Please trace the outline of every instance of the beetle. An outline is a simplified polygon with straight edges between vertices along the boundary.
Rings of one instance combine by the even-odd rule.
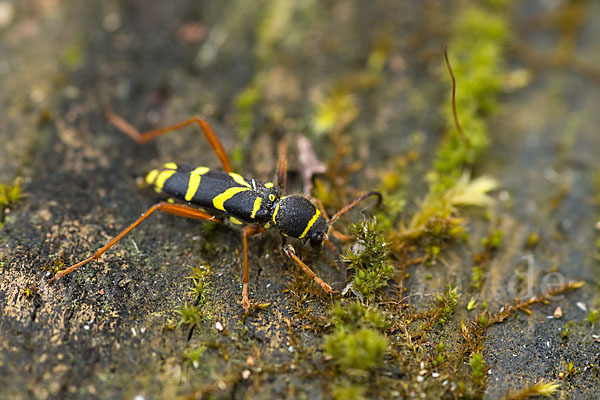
[[[131,224],[91,256],[63,270],[50,279],[50,283],[96,259],[157,210],[176,215],[198,220],[205,220],[221,223],[227,218],[233,223],[246,225],[242,228],[242,235],[244,252],[242,302],[246,314],[251,306],[248,297],[248,251],[247,238],[265,232],[268,227],[275,227],[282,235],[282,252],[292,260],[326,292],[335,293],[332,287],[316,275],[296,254],[294,247],[287,243],[287,238],[294,238],[308,242],[317,250],[325,243],[333,250],[340,264],[339,253],[328,237],[332,226],[340,216],[368,197],[376,196],[381,203],[381,195],[377,192],[367,192],[339,211],[330,219],[307,198],[300,195],[285,195],[287,161],[284,156],[278,161],[277,184],[244,177],[232,171],[229,160],[220,141],[206,120],[199,117],[193,117],[182,122],[159,129],[141,133],[119,116],[109,111],[106,115],[112,124],[141,144],[164,134],[194,123],[198,124],[225,170],[214,170],[207,167],[192,167],[171,162],[164,164],[162,168],[152,170],[145,176],[146,183],[153,186],[157,192],[169,195],[169,200],[156,203]]]

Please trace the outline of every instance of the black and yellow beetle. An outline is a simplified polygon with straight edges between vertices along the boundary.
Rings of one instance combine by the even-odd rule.
[[[246,224],[242,230],[244,253],[242,302],[244,310],[248,312],[250,305],[247,294],[248,278],[248,254],[247,237],[265,232],[265,228],[274,227],[282,234],[282,248],[285,254],[293,260],[317,283],[326,291],[332,293],[333,289],[321,279],[297,256],[293,247],[285,242],[287,237],[295,238],[307,241],[315,248],[320,248],[326,242],[339,257],[334,245],[328,240],[328,234],[333,224],[342,215],[368,196],[375,195],[381,200],[381,195],[376,192],[370,192],[360,197],[337,213],[328,221],[325,215],[306,198],[299,195],[282,195],[285,191],[286,165],[285,157],[279,160],[277,185],[246,178],[231,171],[230,163],[221,143],[208,123],[203,118],[195,117],[174,125],[144,133],[140,133],[120,117],[110,112],[106,115],[112,123],[139,143],[144,143],[156,137],[195,122],[199,124],[210,144],[220,160],[225,171],[212,170],[206,167],[192,167],[171,163],[164,164],[163,168],[150,171],[146,177],[146,182],[154,186],[156,191],[168,195],[172,201],[156,203],[127,228],[88,258],[60,272],[50,279],[51,282],[96,259],[155,211],[160,210],[167,213],[195,219],[223,222],[223,218],[229,218],[233,223]]]

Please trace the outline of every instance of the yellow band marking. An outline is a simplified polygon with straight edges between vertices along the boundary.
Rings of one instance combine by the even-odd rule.
[[[191,201],[198,189],[201,181],[201,175],[197,174],[191,173],[189,178],[188,187],[184,198],[185,198],[186,201]]]
[[[168,169],[177,170],[178,168],[177,164],[171,162],[169,163],[164,164],[164,168]]]
[[[198,167],[191,171],[191,174],[202,175],[206,174],[210,169],[207,167]]]
[[[232,223],[238,225],[242,225],[243,223],[243,222],[233,217],[231,217],[229,218]]]
[[[249,191],[250,189],[243,187],[233,187],[226,190],[222,193],[214,197],[213,202],[214,207],[219,210],[226,211],[224,207],[224,203],[228,200],[232,198],[235,194],[246,191]]]
[[[305,229],[301,235],[299,236],[299,240],[300,239],[304,238],[309,230],[314,224],[316,222],[320,215],[320,212],[317,208],[316,211],[312,218],[309,220]]]
[[[236,173],[229,173],[233,180],[239,184],[247,187],[249,188],[253,187],[248,183],[246,182],[242,176]]]
[[[155,180],[159,173],[159,170],[157,169],[153,169],[147,174],[145,180],[148,185],[149,185],[153,184]]]
[[[273,213],[273,215],[272,219],[274,224],[277,225],[276,218],[276,216],[279,210],[280,202],[278,202]]]
[[[264,187],[268,188],[272,188],[274,185],[273,183],[269,182],[267,183],[266,184],[265,182]]]
[[[256,214],[259,210],[262,202],[262,198],[261,197],[257,197],[255,200],[253,207],[253,210],[251,214],[250,218],[253,219],[255,218]]]
[[[177,171],[173,170],[164,170],[159,173],[157,179],[156,177],[155,186],[157,191],[161,191],[167,179],[168,179]]]

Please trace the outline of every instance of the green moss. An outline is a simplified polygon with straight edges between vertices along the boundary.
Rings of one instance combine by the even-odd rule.
[[[484,246],[487,251],[493,251],[495,250],[501,245],[503,236],[503,232],[500,230],[495,230],[489,235],[481,240],[482,245]]]
[[[525,246],[529,249],[533,248],[538,244],[539,240],[539,234],[535,232],[533,232],[528,235]]]
[[[353,251],[348,252],[344,257],[345,261],[349,262],[349,269],[355,271],[353,286],[366,300],[373,300],[378,290],[386,286],[391,278],[393,273],[393,267],[388,257],[388,245],[382,233],[378,228],[375,219],[364,219],[351,227],[351,231],[356,238],[356,242],[358,246],[355,246]]]
[[[194,368],[197,369],[200,365],[200,360],[202,357],[206,349],[204,346],[199,346],[193,349],[189,349],[185,352],[183,356],[184,360],[184,363],[190,365]]]
[[[376,310],[368,308],[357,302],[344,306],[337,304],[333,307],[332,314],[335,329],[333,333],[325,336],[324,349],[326,353],[342,374],[356,375],[358,370],[365,372],[375,370],[381,367],[388,344],[388,340],[379,330],[385,327],[386,323],[382,315]]]
[[[332,395],[333,399],[338,400],[361,400],[366,399],[366,389],[363,385],[359,384],[355,384],[345,379],[335,383],[332,388]]]
[[[440,341],[435,347],[435,356],[433,360],[432,361],[432,365],[435,367],[441,367],[444,363],[446,360],[446,349],[445,345],[443,341]]]
[[[198,306],[191,304],[186,303],[181,306],[177,311],[180,317],[176,325],[179,327],[183,325],[194,326],[198,326],[203,317],[202,310]]]
[[[243,149],[245,148],[253,130],[255,129],[255,119],[254,114],[256,105],[260,100],[263,87],[262,80],[257,77],[252,82],[237,95],[234,101],[235,107],[235,117],[237,128],[237,146],[231,151],[231,158],[234,165],[240,165],[243,161],[244,157],[244,153]]]
[[[195,296],[199,303],[204,303],[205,299],[205,291],[207,284],[207,279],[211,272],[210,266],[201,265],[196,267],[190,267],[192,272],[187,278],[192,280],[193,286],[190,290],[190,293]]]
[[[469,361],[469,365],[471,369],[471,375],[474,380],[479,380],[483,378],[487,369],[485,363],[482,353],[473,353]]]
[[[359,112],[355,96],[345,90],[340,90],[331,94],[322,101],[316,105],[315,114],[312,121],[313,131],[318,135],[330,132],[337,124],[341,120],[346,118],[350,119],[354,119]]]
[[[483,268],[479,266],[476,266],[472,268],[471,282],[471,287],[476,289],[480,289],[482,285],[483,281],[484,273],[485,272]]]
[[[24,196],[21,186],[22,184],[22,179],[18,177],[13,180],[13,183],[0,183],[0,225],[4,222],[7,212],[10,212]]]
[[[331,356],[333,361],[342,372],[351,373],[355,370],[364,371],[370,371],[378,368],[382,365],[383,357],[388,346],[388,342],[385,336],[375,330],[367,328],[362,328],[356,331],[340,330],[333,334],[326,336],[324,347],[326,353]]]
[[[592,324],[596,323],[598,320],[600,316],[600,311],[597,309],[591,309],[588,314],[584,321],[586,321]]]
[[[402,227],[396,236],[402,243],[408,239],[415,240],[425,237],[443,239],[459,237],[464,231],[463,226],[464,221],[458,217],[458,206],[485,206],[492,203],[492,199],[488,196],[488,192],[495,189],[498,185],[495,180],[485,176],[475,179],[471,179],[468,174],[464,174],[448,189],[443,192],[431,191],[421,203],[419,209],[412,217],[408,225]]]
[[[574,323],[574,321],[569,321],[563,326],[561,334],[563,338],[567,338],[571,333],[571,328],[573,327]]]
[[[68,46],[66,48],[63,54],[62,60],[64,65],[69,68],[74,70],[78,68],[82,65],[83,59],[83,53],[84,51],[83,47],[82,42],[78,40],[79,41],[75,41]]]
[[[437,295],[436,298],[437,305],[441,312],[441,316],[438,321],[438,323],[443,325],[449,321],[452,316],[457,305],[460,294],[457,288],[449,285],[443,295]]]
[[[463,168],[471,166],[479,159],[489,144],[486,119],[498,106],[497,98],[503,82],[505,73],[503,63],[504,52],[509,34],[508,20],[500,13],[475,6],[462,8],[454,23],[453,35],[448,45],[449,57],[456,80],[456,106],[459,119],[464,131],[462,134],[457,128],[450,129],[443,144],[438,150],[434,167],[436,177],[433,187],[435,191],[443,191],[451,188],[463,172]],[[451,98],[445,105],[446,120],[449,127],[455,127]]]

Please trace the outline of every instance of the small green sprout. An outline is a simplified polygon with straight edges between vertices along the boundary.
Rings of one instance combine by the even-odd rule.
[[[526,241],[525,247],[529,249],[533,248],[538,244],[539,240],[539,234],[535,232],[533,232],[529,234]]]
[[[185,325],[198,326],[203,316],[202,312],[200,308],[192,304],[184,304],[176,311],[180,316],[180,318],[176,325],[178,327]]]
[[[192,271],[187,278],[192,280],[193,286],[190,290],[190,293],[198,299],[201,304],[205,301],[205,291],[207,283],[207,278],[211,272],[210,266],[201,265],[196,267],[190,267],[191,271]]]
[[[487,369],[483,355],[477,352],[473,353],[469,361],[469,365],[471,368],[471,375],[474,380],[479,380],[483,378]]]
[[[564,326],[562,330],[562,336],[563,338],[567,338],[571,332],[571,328],[573,327],[574,323],[574,321],[568,321]]]
[[[445,361],[445,345],[443,341],[441,341],[436,345],[435,349],[436,357],[432,360],[432,364],[434,367],[438,367],[442,365]]]
[[[480,289],[482,285],[483,281],[484,273],[483,267],[476,266],[472,268],[471,283],[471,287],[475,288],[476,289]]]
[[[438,305],[442,312],[442,316],[439,318],[438,322],[442,325],[449,321],[456,307],[460,293],[458,293],[458,288],[448,285],[446,291],[443,296],[438,294],[436,298]]]
[[[198,347],[194,349],[188,350],[184,353],[184,361],[189,364],[190,364],[196,369],[198,368],[200,364],[200,360],[206,349],[203,345]]]
[[[591,309],[586,318],[585,317],[585,321],[590,322],[588,323],[593,324],[597,322],[599,317],[600,317],[600,311],[597,309]]]
[[[476,306],[476,299],[472,297],[467,305],[467,309],[468,311],[472,311]]]
[[[541,380],[533,384],[528,385],[524,388],[516,392],[510,393],[505,399],[515,400],[538,397],[538,396],[547,397],[552,397],[558,390],[561,384],[556,381],[552,381],[546,382],[543,378]]]
[[[34,284],[27,286],[22,292],[23,296],[27,298],[30,298],[37,294],[37,288]]]

